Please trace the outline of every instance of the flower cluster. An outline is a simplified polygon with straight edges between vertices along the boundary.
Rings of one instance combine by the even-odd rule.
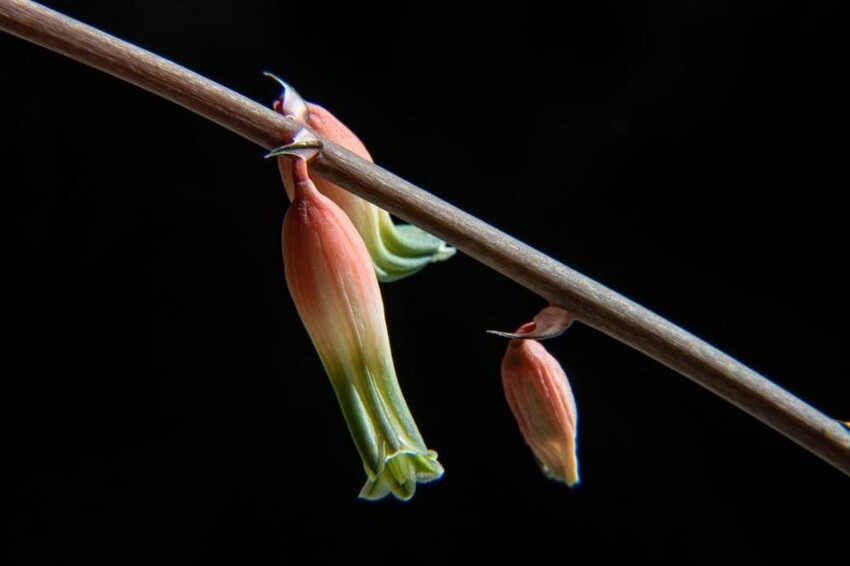
[[[276,158],[291,204],[284,217],[282,243],[286,282],[298,312],[327,373],[368,476],[359,497],[375,500],[391,494],[404,501],[413,497],[417,484],[437,480],[444,472],[435,452],[427,448],[402,394],[393,364],[379,283],[403,279],[433,262],[450,258],[456,251],[435,237],[411,225],[395,225],[387,212],[320,177],[311,178],[307,162],[322,148],[317,134],[371,161],[365,146],[347,127],[324,108],[304,101],[290,86],[274,77],[285,88],[273,108],[305,125],[289,144],[268,153]],[[577,413],[573,396],[562,368],[537,340],[558,336],[570,325],[572,317],[562,309],[551,305],[514,333],[493,332],[511,339],[501,367],[505,395],[527,444],[547,476],[573,486],[579,482],[576,452]]]

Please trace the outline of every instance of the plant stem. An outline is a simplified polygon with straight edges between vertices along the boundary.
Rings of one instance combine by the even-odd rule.
[[[778,431],[850,476],[850,434],[843,426],[734,359],[659,316],[508,235],[385,170],[324,139],[324,150],[311,163],[316,172],[337,184],[449,242],[462,251],[555,304],[568,309],[575,318],[640,351],[689,378]],[[101,70],[183,106],[270,150],[289,141],[300,126],[251,100],[163,58],[37,4],[21,0],[0,0],[0,29]]]

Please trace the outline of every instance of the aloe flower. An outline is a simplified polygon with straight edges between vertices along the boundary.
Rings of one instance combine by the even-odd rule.
[[[563,482],[570,487],[579,483],[578,462],[576,452],[577,413],[575,401],[565,373],[555,358],[537,340],[517,338],[510,340],[501,368],[504,392],[522,434],[544,474],[551,479]],[[525,325],[517,331],[531,330],[534,326]]]
[[[349,217],[365,243],[373,262],[378,279],[383,282],[394,281],[416,273],[430,263],[448,259],[455,254],[455,249],[439,239],[412,225],[395,225],[388,212],[318,176],[314,181],[319,191],[337,204]],[[274,105],[275,111],[307,125],[317,133],[369,161],[373,161],[367,149],[357,136],[331,113],[319,105],[306,102],[286,83],[273,75],[265,73],[281,84],[284,90]],[[292,199],[295,193],[292,176],[293,161],[281,157],[277,161],[288,196]]]
[[[412,498],[417,482],[428,482],[439,478],[444,473],[435,452],[427,449],[400,390],[392,359],[381,294],[367,249],[348,217],[332,200],[320,193],[308,177],[306,161],[293,157],[293,201],[285,216],[282,236],[286,281],[300,316],[310,336],[333,386],[347,424],[364,464],[367,480],[360,493],[361,498],[377,500],[391,493],[403,501]]]

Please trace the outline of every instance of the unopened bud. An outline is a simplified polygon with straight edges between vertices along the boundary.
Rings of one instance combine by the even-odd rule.
[[[570,488],[579,482],[578,462],[576,451],[577,412],[573,394],[564,371],[556,359],[538,341],[531,339],[512,339],[509,343],[501,368],[504,393],[522,434],[544,474],[549,478],[566,483]]]

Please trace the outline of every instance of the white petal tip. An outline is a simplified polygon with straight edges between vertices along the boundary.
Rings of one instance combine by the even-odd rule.
[[[278,76],[265,70],[263,74],[268,77],[277,82],[283,89],[275,105],[275,111],[285,116],[291,116],[301,122],[306,121],[309,111],[306,101],[300,96],[296,90]]]

